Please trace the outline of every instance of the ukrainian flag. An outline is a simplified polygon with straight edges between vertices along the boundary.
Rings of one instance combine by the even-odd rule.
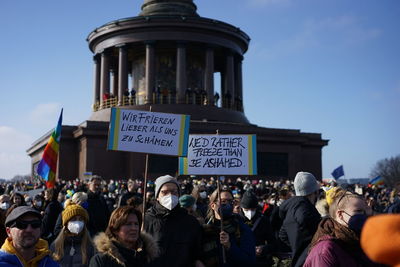
[[[380,176],[378,176],[376,177],[371,180],[370,179],[370,184],[375,185],[383,185],[384,183],[384,179]]]

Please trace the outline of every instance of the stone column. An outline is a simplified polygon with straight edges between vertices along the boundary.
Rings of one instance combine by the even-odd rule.
[[[229,52],[226,57],[225,73],[224,78],[224,93],[225,95],[221,98],[226,100],[224,101],[228,101],[223,106],[230,108],[232,108],[234,100],[234,72],[234,58],[232,52]],[[230,101],[228,98],[227,100],[227,95],[230,95]]]
[[[97,104],[95,103],[100,103],[100,66],[99,61],[97,55],[93,57],[94,65],[94,81],[93,85],[94,95],[94,100],[93,105]]]
[[[176,79],[176,83],[177,103],[181,104],[185,103],[185,94],[187,87],[187,83],[186,62],[186,47],[185,43],[181,42],[180,41],[177,45],[177,60]]]
[[[207,101],[208,105],[214,105],[214,54],[214,49],[210,47],[206,49],[205,68],[205,75],[204,82],[205,88],[204,88],[207,93]]]
[[[147,42],[146,45],[146,66],[145,75],[146,85],[145,104],[152,104],[152,96],[155,86],[155,55],[154,42]]]
[[[239,102],[240,103],[236,103],[237,108],[238,106],[238,111],[244,112],[243,111],[243,88],[242,69],[242,63],[243,57],[241,56],[236,59],[235,70],[235,95]]]
[[[119,74],[118,81],[118,104],[120,107],[123,103],[123,99],[124,93],[128,88],[128,65],[127,67],[128,61],[127,54],[127,50],[125,45],[123,45],[119,47],[119,55],[118,74]]]
[[[102,108],[103,104],[103,97],[105,93],[110,93],[110,79],[109,60],[109,56],[104,50],[101,54],[101,65],[100,84],[100,105]]]
[[[110,95],[115,96],[113,97],[117,96],[118,92],[118,73],[117,69],[111,69],[110,72],[111,76],[110,77],[110,84],[111,86],[110,91]]]

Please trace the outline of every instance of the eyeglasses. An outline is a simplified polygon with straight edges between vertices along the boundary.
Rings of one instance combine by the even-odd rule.
[[[34,220],[32,221],[16,221],[10,226],[11,228],[15,227],[19,229],[19,230],[23,230],[27,228],[30,224],[32,228],[36,229],[41,227],[41,221],[39,220]]]
[[[221,199],[221,204],[229,204],[233,205],[234,204],[234,200],[230,199]]]

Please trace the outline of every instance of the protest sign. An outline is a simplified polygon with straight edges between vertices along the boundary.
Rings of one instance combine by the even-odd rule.
[[[108,149],[113,150],[137,152],[181,156],[186,156],[190,116],[184,115],[161,113],[124,109],[112,108],[111,113],[108,141]]]
[[[37,195],[41,194],[44,190],[45,189],[33,189],[35,190],[21,191],[15,191],[15,193],[18,193],[24,196],[25,195],[27,195],[32,198],[36,196]]]
[[[188,156],[179,158],[179,174],[182,175],[257,175],[256,144],[256,135],[189,135],[188,150]]]

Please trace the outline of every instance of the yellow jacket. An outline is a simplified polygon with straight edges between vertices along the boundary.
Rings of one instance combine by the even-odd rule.
[[[25,261],[21,255],[17,252],[13,245],[11,241],[7,238],[1,248],[1,250],[10,254],[16,255],[24,267],[37,267],[39,262],[40,261],[45,257],[50,254],[50,250],[48,248],[48,242],[40,238],[35,247],[36,256],[32,259],[28,261]]]

